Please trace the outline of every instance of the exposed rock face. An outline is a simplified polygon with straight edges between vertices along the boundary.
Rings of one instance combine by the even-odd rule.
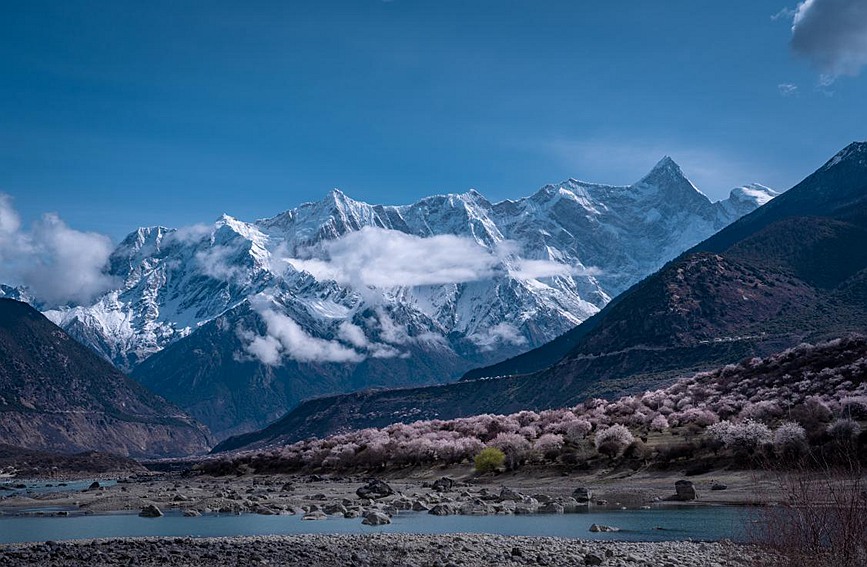
[[[30,306],[10,299],[0,299],[0,442],[41,450],[67,453],[94,450],[135,457],[177,456],[207,452],[210,440],[207,430],[177,408],[122,374],[108,363],[80,344]]]

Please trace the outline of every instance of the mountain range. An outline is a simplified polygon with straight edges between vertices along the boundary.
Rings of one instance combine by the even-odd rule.
[[[207,430],[175,406],[150,392],[75,340],[26,303],[4,298],[0,300],[0,444],[21,446],[30,450],[68,452],[95,450],[136,457],[161,457],[200,454],[208,450],[212,442]]]
[[[127,236],[111,255],[108,273],[118,285],[91,304],[49,309],[44,313],[73,336],[143,384],[205,423],[218,438],[254,430],[277,418],[306,398],[366,389],[437,384],[452,381],[471,368],[491,364],[547,343],[597,313],[614,297],[685,250],[773,198],[777,193],[758,184],[735,189],[727,200],[713,203],[697,189],[670,158],[664,158],[642,179],[628,187],[593,184],[572,180],[545,186],[528,198],[492,203],[477,192],[434,196],[406,206],[368,205],[333,190],[326,198],[250,224],[225,215],[211,225],[172,229],[161,227],[141,228]]]
[[[582,324],[542,346],[492,366],[470,372],[457,384],[323,397],[306,402],[264,430],[224,441],[216,450],[236,449],[254,444],[285,442],[355,428],[374,427],[396,422],[571,406],[594,396],[621,394],[660,386],[684,374],[775,352],[802,342],[838,337],[867,328],[867,143],[853,143],[789,191],[694,246],[623,293]]]

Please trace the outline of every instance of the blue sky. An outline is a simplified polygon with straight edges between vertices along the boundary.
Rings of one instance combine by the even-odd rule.
[[[270,216],[339,187],[354,198],[379,203],[407,203],[425,195],[477,189],[493,200],[525,196],[544,184],[570,178],[626,184],[641,177],[663,154],[671,155],[702,190],[716,200],[733,186],[755,181],[783,190],[791,186],[852,140],[867,138],[867,84],[858,53],[840,66],[823,58],[823,36],[815,33],[791,49],[793,2],[764,1],[713,3],[685,0],[658,2],[327,0],[304,2],[0,2],[0,191],[11,196],[25,223],[53,210],[74,228],[104,232],[116,240],[139,225],[181,225],[212,221],[224,211],[246,220]],[[849,0],[814,0],[822,7]]]

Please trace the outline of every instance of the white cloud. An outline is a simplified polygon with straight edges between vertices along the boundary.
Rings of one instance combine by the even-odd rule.
[[[807,59],[822,72],[822,85],[826,86],[842,75],[856,76],[867,63],[867,3],[863,0],[807,0],[799,4],[793,19],[791,45],[795,53]]]
[[[479,347],[483,351],[490,351],[500,344],[509,344],[517,346],[523,346],[527,344],[527,339],[521,335],[518,329],[514,326],[506,322],[502,322],[488,329],[483,334],[476,334],[469,337],[471,341]]]
[[[347,343],[359,348],[367,348],[370,344],[362,328],[348,321],[344,321],[339,325],[338,332],[339,338]]]
[[[182,244],[193,244],[199,242],[210,235],[214,232],[214,226],[206,224],[199,223],[174,230],[165,236],[167,241],[173,241]]]
[[[338,342],[315,337],[303,329],[296,321],[274,309],[274,305],[266,299],[259,297],[251,301],[251,305],[264,322],[267,329],[267,336],[258,336],[249,330],[240,332],[241,338],[246,341],[245,350],[264,364],[272,366],[280,365],[284,357],[300,362],[309,363],[320,363],[329,362],[340,363],[361,362],[365,357],[353,349]]]
[[[494,273],[498,259],[486,249],[470,239],[451,235],[438,235],[424,238],[397,231],[371,227],[364,228],[323,244],[320,250],[314,251],[325,258],[285,258],[296,269],[309,272],[318,279],[330,279],[358,290],[365,288],[391,288],[401,286],[414,286],[458,283],[490,278]]]
[[[230,281],[242,278],[244,277],[244,268],[235,264],[231,259],[237,252],[233,247],[216,245],[195,253],[195,260],[205,275],[218,280],[225,281]]]
[[[70,303],[85,303],[114,286],[116,281],[104,271],[113,248],[109,237],[91,232],[82,232],[69,228],[56,214],[48,213],[32,225],[29,230],[24,230],[19,216],[12,206],[11,198],[6,195],[0,195],[0,281],[27,286],[34,297],[52,306]]]
[[[780,94],[785,97],[796,96],[798,93],[798,86],[794,84],[788,83],[783,83],[778,85],[778,90]]]

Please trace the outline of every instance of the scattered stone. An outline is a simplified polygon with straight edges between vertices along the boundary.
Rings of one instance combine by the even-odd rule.
[[[711,487],[712,492],[713,491],[720,491],[725,490],[728,488],[726,484],[718,483],[713,483]]]
[[[447,504],[438,504],[430,509],[428,513],[434,515],[439,516],[443,516],[452,515],[456,512]]]
[[[186,517],[198,517],[202,515],[199,511],[192,509],[188,509],[183,511],[183,516]]]
[[[584,560],[584,565],[592,565],[596,566],[601,565],[606,561],[602,556],[592,552],[585,555]]]
[[[317,520],[327,520],[327,515],[322,511],[317,509],[306,513],[303,515],[302,520],[308,520],[312,521]]]

